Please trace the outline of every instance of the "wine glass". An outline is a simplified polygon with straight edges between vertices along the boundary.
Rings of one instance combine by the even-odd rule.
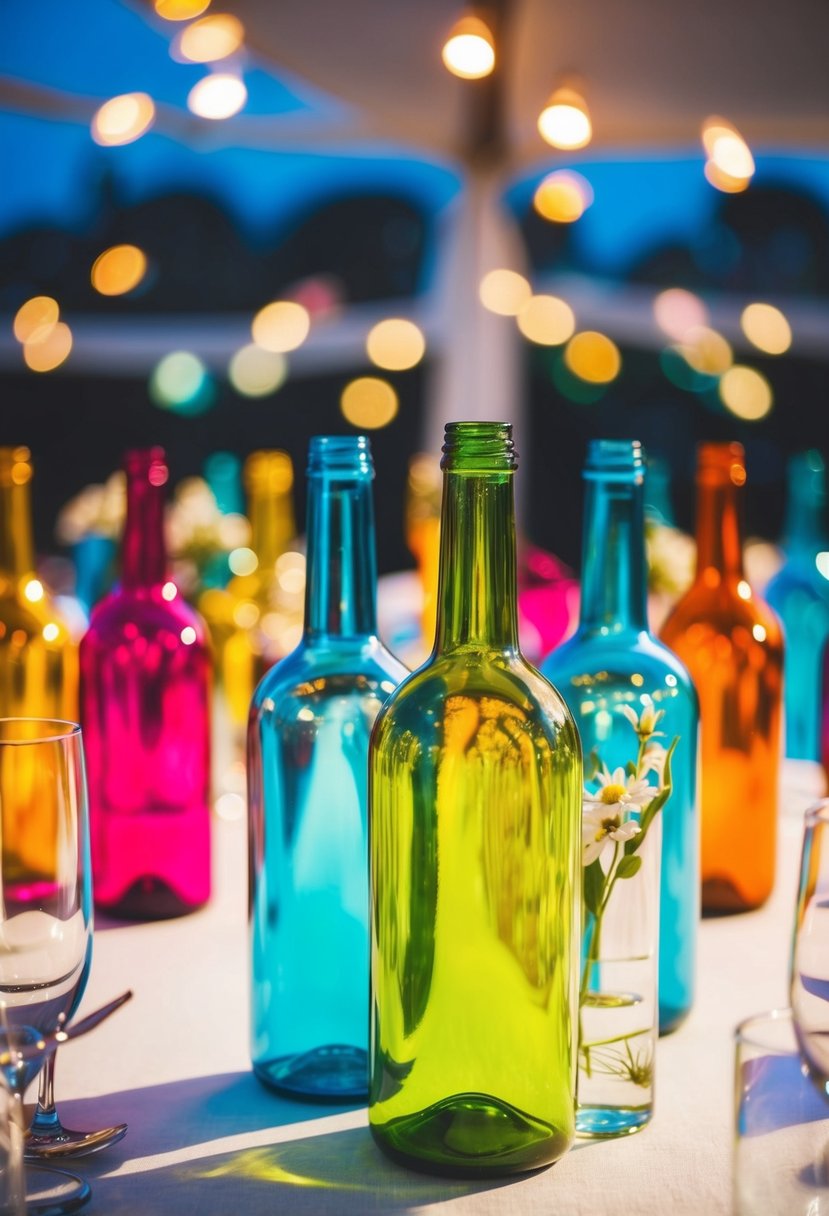
[[[72,1016],[84,991],[91,958],[92,908],[87,799],[81,730],[79,725],[54,719],[0,719],[0,843],[3,849],[0,870],[0,1050],[7,1060],[1,1071],[10,1094],[12,1141],[22,1127],[22,1095],[43,1064],[43,1052],[27,1050],[60,1028]],[[49,1211],[74,1211],[82,1200],[74,1175],[65,1175],[62,1185],[55,1171],[27,1171],[27,1189],[42,1188],[44,1174],[50,1190]],[[37,1201],[27,1194],[27,1209],[38,1211]]]
[[[824,799],[806,810],[791,966],[791,1002],[794,1026],[801,1054],[815,1082],[829,1098],[829,799]]]

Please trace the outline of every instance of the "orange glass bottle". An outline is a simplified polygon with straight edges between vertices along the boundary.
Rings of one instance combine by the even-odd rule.
[[[772,891],[775,868],[777,794],[780,751],[783,642],[781,626],[771,609],[753,593],[744,575],[740,499],[746,478],[743,445],[704,443],[698,449],[697,492],[697,566],[695,580],[664,623],[661,637],[687,666],[699,694],[701,719],[702,907],[708,913],[731,913],[760,907]]]

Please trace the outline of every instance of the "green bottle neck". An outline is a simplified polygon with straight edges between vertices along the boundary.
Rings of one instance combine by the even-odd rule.
[[[444,653],[463,646],[518,651],[515,521],[512,472],[447,472],[444,476],[441,524],[438,602],[435,653]]]
[[[22,484],[8,484],[4,478],[0,486],[0,571],[18,580],[34,570],[34,560],[29,481]]]
[[[644,536],[644,491],[641,475],[636,479],[588,474],[586,486],[580,621],[580,633],[640,633],[647,630],[646,587],[646,562]]]
[[[305,612],[305,641],[318,642],[326,638],[358,639],[376,636],[376,553],[371,475],[363,473],[352,475],[334,469],[309,475],[307,534],[307,570]]]

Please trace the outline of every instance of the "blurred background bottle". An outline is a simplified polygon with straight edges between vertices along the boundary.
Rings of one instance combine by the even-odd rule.
[[[741,497],[746,477],[743,445],[706,443],[698,448],[697,491],[697,563],[695,580],[664,623],[661,637],[686,665],[699,695],[701,720],[702,910],[718,914],[759,907],[769,896],[774,882],[779,767],[781,743],[783,645],[779,619],[750,587],[744,575]]]
[[[164,527],[164,500],[168,471],[162,448],[129,451],[124,460],[127,479],[127,512],[122,546],[120,583],[93,609],[90,627],[81,644],[81,716],[87,753],[95,903],[124,916],[150,918],[181,914],[206,902],[210,889],[210,655],[205,624],[168,577]]]
[[[783,537],[784,564],[766,586],[766,599],[782,621],[785,638],[784,690],[785,712],[785,753],[788,758],[815,762],[820,760],[820,734],[822,667],[820,660],[829,638],[829,540],[824,517],[826,493],[824,461],[817,450],[794,454],[789,460],[787,504]]]
[[[250,813],[250,918],[252,961],[252,1058],[255,1073],[264,1084],[295,1095],[336,1099],[365,1097],[368,1080],[368,978],[367,769],[369,738],[377,712],[407,671],[377,638],[375,536],[372,491],[373,467],[367,438],[318,436],[310,440],[308,474],[308,567],[304,630],[298,648],[264,675],[253,699],[248,737],[248,790]],[[270,519],[269,556],[289,539],[287,515],[279,528]],[[277,479],[268,471],[269,495]]]

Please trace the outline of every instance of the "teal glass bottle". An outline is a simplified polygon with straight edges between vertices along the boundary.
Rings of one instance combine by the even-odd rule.
[[[372,734],[370,762],[370,848],[372,945],[369,1125],[380,1148],[396,1160],[427,1171],[461,1175],[509,1174],[550,1164],[565,1152],[574,1136],[577,995],[581,886],[581,751],[572,717],[556,691],[524,658],[518,646],[513,477],[516,459],[508,423],[458,422],[446,427],[436,637],[431,657],[388,699]]]
[[[785,749],[787,757],[798,760],[819,761],[821,757],[820,731],[822,666],[819,659],[829,640],[829,543],[824,516],[826,491],[824,461],[817,450],[794,454],[789,461],[787,506],[783,539],[785,562],[766,587],[765,599],[781,619],[785,635],[784,674]]]
[[[357,1099],[366,1096],[368,1080],[368,978],[367,767],[369,736],[379,708],[407,671],[379,642],[376,621],[376,565],[372,490],[373,468],[368,438],[320,436],[311,439],[308,464],[307,571],[304,630],[299,647],[268,671],[254,692],[248,728],[248,748],[252,1057],[255,1074],[266,1085],[290,1095],[320,1099]]]
[[[590,442],[586,461],[581,614],[577,633],[542,661],[541,670],[558,687],[574,714],[586,756],[595,749],[611,770],[632,760],[630,723],[621,711],[626,706],[639,715],[648,703],[665,713],[658,727],[666,741],[680,737],[671,761],[672,793],[663,811],[658,984],[660,1033],[674,1030],[689,1012],[693,1000],[696,932],[699,913],[699,824],[697,791],[698,701],[690,676],[680,660],[648,631],[646,611],[646,567],[644,545],[644,453],[637,441],[600,439]]]

